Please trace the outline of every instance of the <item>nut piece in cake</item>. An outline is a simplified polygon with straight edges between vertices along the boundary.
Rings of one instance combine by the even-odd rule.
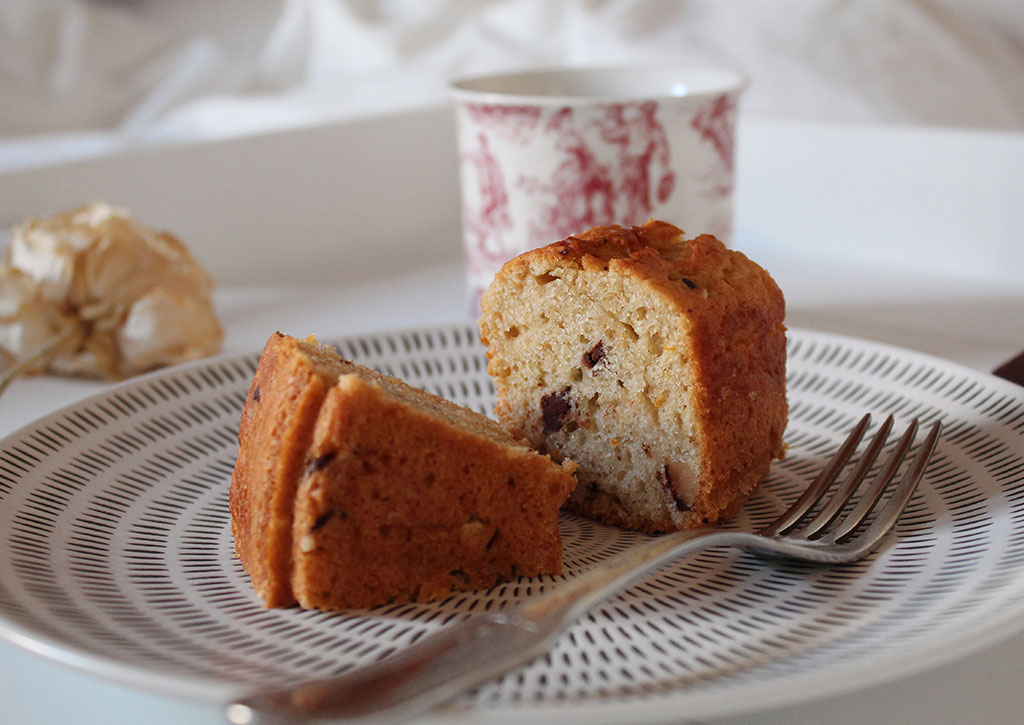
[[[712,524],[734,513],[783,451],[782,436],[786,423],[784,297],[765,269],[708,235],[686,240],[679,229],[665,222],[651,221],[639,227],[599,227],[517,257],[504,265],[483,297],[480,327],[497,393],[496,417],[514,433],[557,459],[576,461],[579,484],[568,506],[607,522],[655,533]]]
[[[342,359],[333,348],[276,333],[267,342],[243,409],[239,433],[239,453],[231,484],[230,505],[236,549],[257,593],[270,608],[298,603],[303,607],[329,609],[368,607],[393,601],[437,599],[454,589],[486,588],[513,577],[560,573],[562,551],[557,514],[575,484],[572,463],[558,464],[516,439],[495,421],[390,377]]]

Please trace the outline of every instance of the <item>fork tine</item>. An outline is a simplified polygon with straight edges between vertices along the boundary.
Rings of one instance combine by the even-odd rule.
[[[773,536],[784,532],[796,525],[820,499],[824,493],[832,484],[860,442],[871,418],[870,414],[866,414],[860,421],[827,465],[812,482],[794,504],[777,519],[759,532],[763,536]]]
[[[876,547],[891,530],[903,512],[923,476],[927,465],[936,447],[942,428],[941,421],[936,421],[932,426],[928,435],[918,451],[912,467],[908,469],[900,483],[894,491],[890,499],[866,531],[854,539],[860,555],[867,554]]]
[[[865,451],[858,462],[857,466],[840,488],[829,500],[818,514],[809,522],[793,533],[805,537],[813,536],[834,522],[847,502],[851,499],[880,453],[881,449],[887,440],[894,421],[894,415],[889,415],[877,431],[869,446]]]
[[[848,537],[855,529],[859,527],[870,514],[906,458],[917,432],[919,424],[915,418],[911,422],[883,467],[868,490],[863,495],[856,506],[838,525],[834,530],[829,533],[828,538],[833,541],[839,541]]]

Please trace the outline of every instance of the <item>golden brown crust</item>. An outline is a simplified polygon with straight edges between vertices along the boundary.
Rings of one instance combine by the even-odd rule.
[[[396,380],[337,358],[312,343],[276,335],[269,340],[252,385],[261,391],[257,401],[251,392],[243,413],[238,464],[232,481],[231,506],[236,546],[256,590],[271,607],[298,601],[301,606],[328,609],[372,606],[390,601],[435,599],[455,588],[482,588],[516,576],[559,572],[562,564],[557,512],[575,484],[571,465],[558,465],[520,444],[492,421]]]
[[[768,471],[772,459],[783,455],[782,434],[786,423],[784,298],[768,272],[707,234],[687,241],[676,226],[653,220],[639,227],[599,227],[522,255],[505,264],[482,302],[481,331],[498,391],[497,416],[514,432],[557,455],[577,458],[581,483],[569,502],[571,507],[605,521],[653,532],[712,523],[732,514]],[[665,505],[661,514],[633,511],[579,456],[586,457],[578,438],[571,440],[561,431],[539,433],[537,406],[523,402],[523,390],[512,370],[523,376],[522,344],[526,334],[508,341],[508,329],[527,330],[506,310],[529,295],[537,295],[537,308],[544,307],[552,329],[538,339],[546,346],[551,336],[571,337],[578,333],[584,348],[600,336],[606,351],[613,324],[602,334],[579,326],[579,319],[591,317],[586,305],[623,310],[619,321],[631,328],[624,314],[631,308],[656,309],[662,322],[654,346],[641,330],[639,337],[658,351],[633,350],[635,374],[646,378],[667,340],[680,357],[677,385],[686,388],[686,416],[698,423],[688,430],[696,460],[699,495],[688,507]],[[537,386],[567,391],[575,423],[595,433],[592,421],[604,412],[600,407],[584,414],[583,386],[597,376],[577,365],[572,377],[549,367],[537,376]],[[554,307],[568,307],[576,297],[587,300],[570,314]],[[660,483],[668,489],[672,484],[666,468]],[[546,290],[561,285],[557,296],[543,297]],[[535,313],[522,305],[518,313],[525,318]]]
[[[295,602],[288,580],[291,569],[292,541],[290,525],[297,482],[311,437],[314,423],[326,391],[322,380],[307,358],[295,354],[297,341],[277,333],[266,344],[244,405],[239,428],[240,447],[231,483],[229,503],[236,551],[252,579],[256,591],[269,607],[287,606]]]

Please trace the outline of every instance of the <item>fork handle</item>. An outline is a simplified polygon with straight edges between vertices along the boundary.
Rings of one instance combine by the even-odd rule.
[[[663,535],[629,549],[572,581],[560,584],[551,591],[507,611],[476,616],[423,639],[400,654],[360,670],[324,680],[278,690],[255,693],[239,699],[226,709],[228,720],[237,725],[265,725],[294,722],[298,719],[331,719],[337,722],[404,719],[425,711],[547,652],[566,628],[587,610],[670,561],[713,545],[750,545],[754,537],[750,534],[710,529],[697,529]]]
[[[638,546],[634,546],[595,567],[583,575],[555,587],[548,593],[519,605],[515,610],[518,615],[541,628],[556,630],[556,636],[578,618],[606,599],[623,590],[665,564],[712,546],[740,546],[754,543],[752,534],[707,528],[674,532],[658,536]]]

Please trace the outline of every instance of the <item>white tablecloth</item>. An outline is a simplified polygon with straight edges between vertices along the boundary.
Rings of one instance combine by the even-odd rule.
[[[1009,130],[1024,130],[1024,5],[1014,0],[778,0],[769,3],[744,0],[604,0],[483,0],[469,3],[446,0],[174,0],[7,0],[0,9],[0,171],[104,155],[122,150],[224,138],[431,105],[445,98],[447,81],[456,76],[540,66],[673,64],[727,66],[752,78],[743,105],[749,113],[801,119],[908,123]]]

